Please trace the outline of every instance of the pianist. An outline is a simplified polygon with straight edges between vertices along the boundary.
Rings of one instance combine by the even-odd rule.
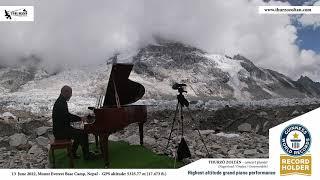
[[[70,122],[76,122],[83,121],[86,119],[69,113],[67,103],[71,97],[72,95],[72,91],[71,87],[67,86],[63,86],[65,87],[62,87],[60,96],[59,96],[54,105],[52,114],[53,124],[53,133],[56,139],[73,139],[72,152],[72,156],[75,158],[80,158],[76,154],[79,144],[81,145],[84,159],[87,160],[91,160],[96,158],[96,157],[93,152],[89,152],[88,134],[86,133],[82,130],[71,127]]]

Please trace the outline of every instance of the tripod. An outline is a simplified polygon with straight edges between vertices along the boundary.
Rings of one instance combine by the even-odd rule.
[[[182,160],[183,158],[190,157],[191,155],[189,149],[186,144],[184,138],[184,122],[183,107],[186,107],[187,109],[188,114],[193,122],[194,122],[194,119],[191,113],[188,100],[184,97],[183,92],[187,92],[182,89],[183,88],[178,88],[179,93],[177,96],[178,101],[176,107],[176,108],[173,120],[171,127],[171,129],[167,144],[165,150],[167,150],[169,146],[170,140],[171,140],[174,127],[177,117],[178,111],[180,114],[180,121],[177,122],[179,123],[178,128],[179,131],[179,124],[181,127],[181,140],[176,154],[175,157],[174,168],[176,163],[177,157],[178,155],[178,160]],[[206,150],[207,154],[208,158],[209,156],[209,152],[202,136],[198,128],[194,128],[196,129],[201,140]],[[180,152],[184,153],[185,154],[179,157],[179,149],[181,148],[186,148],[186,150]]]

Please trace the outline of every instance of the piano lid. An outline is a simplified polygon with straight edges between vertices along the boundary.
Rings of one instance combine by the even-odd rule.
[[[114,64],[113,64],[108,84],[104,102],[102,106],[115,106],[116,104],[116,97],[114,87],[114,83],[115,83],[116,88],[119,99],[120,105],[124,105],[133,103],[137,101],[142,98],[145,92],[145,88],[140,84],[129,79],[128,79],[131,71],[133,67],[133,64],[122,64],[116,63]]]

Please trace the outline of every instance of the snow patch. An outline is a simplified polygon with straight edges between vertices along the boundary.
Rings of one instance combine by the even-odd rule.
[[[228,73],[230,78],[227,84],[233,88],[234,93],[234,97],[238,100],[246,100],[250,99],[250,95],[249,97],[248,94],[244,93],[242,93],[242,89],[246,87],[248,87],[246,83],[240,81],[239,78],[239,74],[240,70],[243,74],[243,72],[249,73],[240,65],[241,60],[235,60],[227,58],[224,56],[218,55],[214,55],[206,54],[205,57],[210,59],[215,62],[216,66],[224,72]]]

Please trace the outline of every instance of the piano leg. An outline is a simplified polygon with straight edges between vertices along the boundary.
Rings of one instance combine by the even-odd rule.
[[[138,123],[139,125],[139,129],[140,141],[140,145],[143,145],[143,123]]]
[[[105,164],[105,167],[109,167],[108,149],[108,140],[109,134],[101,134],[100,136],[99,134],[100,143],[101,153],[102,153]]]
[[[98,150],[98,144],[99,142],[98,135],[94,135],[95,137],[95,142],[96,150]]]

